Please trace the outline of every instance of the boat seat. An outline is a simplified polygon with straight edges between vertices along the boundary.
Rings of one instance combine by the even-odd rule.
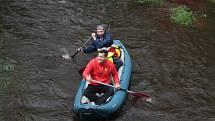
[[[84,104],[92,104],[93,101],[90,101],[86,96],[82,96],[81,103]],[[111,100],[112,96],[111,96],[107,98],[105,103],[106,103]],[[95,94],[100,97],[105,93],[98,94],[98,93]]]
[[[105,93],[96,93],[97,96],[100,97]]]
[[[86,96],[82,96],[81,103],[84,104],[89,104],[90,102],[90,101]]]

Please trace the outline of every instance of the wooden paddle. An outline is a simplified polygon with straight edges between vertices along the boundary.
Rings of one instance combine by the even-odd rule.
[[[75,57],[79,52],[78,48],[75,53],[71,56],[72,59],[76,58]],[[90,38],[86,41],[85,42],[80,48],[82,48],[92,39]]]
[[[142,92],[135,92],[121,88],[117,89],[115,86],[104,83],[99,81],[93,80],[91,81],[94,82],[104,85],[115,88],[115,89],[124,91],[125,92],[132,94],[134,96],[141,97],[145,97],[146,99],[146,101],[151,102],[151,97],[149,95]]]

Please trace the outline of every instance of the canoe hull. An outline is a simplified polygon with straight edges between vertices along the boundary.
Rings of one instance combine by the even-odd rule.
[[[114,114],[119,111],[123,104],[126,98],[126,92],[124,91],[116,91],[110,101],[102,105],[101,105],[81,104],[81,99],[86,85],[86,81],[84,80],[82,80],[79,88],[76,95],[73,107],[74,112],[78,114],[79,115],[81,119],[85,119],[104,118],[108,118],[112,116]],[[126,89],[128,89],[130,82],[132,66],[131,65],[131,60],[129,55],[126,49],[120,41],[121,40],[114,40],[114,44],[120,46],[122,50],[123,54],[124,57],[120,57],[123,59],[123,66],[119,71],[120,84],[121,88]]]

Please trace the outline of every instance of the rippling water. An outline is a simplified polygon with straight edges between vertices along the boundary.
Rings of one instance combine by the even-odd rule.
[[[85,65],[92,55],[80,54],[76,57],[76,61],[62,59],[62,55],[74,53],[78,47],[88,39],[98,23],[103,22],[109,23],[109,31],[113,34],[114,38],[121,39],[127,48],[132,58],[133,67],[131,89],[135,91],[144,91],[150,93],[154,100],[150,103],[145,102],[141,99],[129,96],[119,116],[111,120],[122,121],[189,121],[211,121],[215,120],[215,92],[215,40],[214,30],[215,20],[215,7],[204,1],[199,0],[194,2],[191,6],[197,13],[202,14],[192,27],[183,27],[170,23],[169,18],[169,8],[174,5],[172,2],[160,7],[145,7],[135,6],[133,2],[121,0],[39,0],[24,0],[20,1],[10,0],[0,2],[5,31],[4,39],[8,41],[9,53],[9,58],[16,60],[17,70],[14,74],[14,78],[19,82],[14,102],[12,114],[8,115],[10,120],[35,121],[77,121],[80,119],[70,110],[81,78],[76,70]]]

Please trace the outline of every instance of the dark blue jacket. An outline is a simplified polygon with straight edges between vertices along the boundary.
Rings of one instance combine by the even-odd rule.
[[[109,35],[111,34],[106,33],[100,38],[97,34],[96,39],[97,40],[93,40],[93,43],[89,46],[85,48],[83,48],[83,52],[86,53],[90,53],[94,52],[98,49],[104,47],[109,47],[113,44],[113,40],[111,36]]]

